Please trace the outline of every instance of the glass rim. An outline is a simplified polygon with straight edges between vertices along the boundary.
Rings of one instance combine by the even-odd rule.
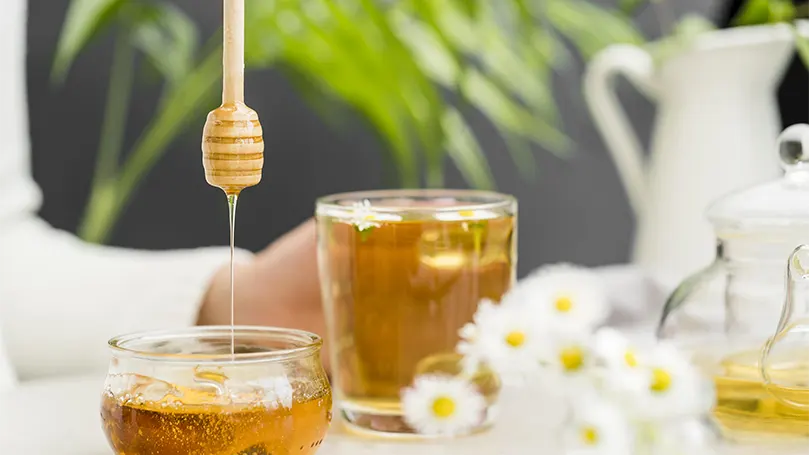
[[[181,354],[157,352],[126,346],[135,342],[149,341],[156,342],[169,342],[173,340],[195,339],[207,336],[220,337],[229,341],[231,336],[231,326],[199,326],[177,329],[170,329],[136,332],[114,337],[108,341],[108,347],[114,355],[164,363],[227,364],[252,363],[274,363],[303,358],[315,354],[321,349],[323,342],[319,335],[303,330],[275,327],[253,326],[236,326],[232,329],[236,339],[251,336],[268,340],[276,340],[288,342],[291,347],[263,352],[208,354]]]
[[[429,207],[421,206],[398,206],[370,205],[364,208],[369,212],[390,213],[441,213],[467,211],[488,210],[492,211],[501,210],[516,211],[517,200],[514,196],[493,191],[465,189],[387,189],[383,190],[367,190],[337,193],[319,197],[316,201],[317,211],[343,210],[352,208],[351,206],[338,204],[341,200],[352,200],[359,202],[364,200],[404,198],[408,197],[433,198],[460,198],[479,199],[479,201],[464,203],[448,206],[433,206]]]

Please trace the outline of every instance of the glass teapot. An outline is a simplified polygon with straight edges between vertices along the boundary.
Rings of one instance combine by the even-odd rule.
[[[802,310],[809,310],[809,281],[809,247],[796,249],[796,245],[809,244],[809,125],[795,125],[786,129],[779,138],[777,148],[784,173],[783,178],[730,194],[713,203],[707,210],[707,217],[714,227],[718,239],[715,262],[685,280],[668,299],[658,329],[658,337],[674,342],[692,354],[696,363],[715,379],[717,395],[714,417],[724,437],[735,440],[797,440],[804,444],[809,437],[809,318]],[[729,163],[726,172],[733,172],[733,163]],[[801,263],[799,259],[802,253],[806,259]]]

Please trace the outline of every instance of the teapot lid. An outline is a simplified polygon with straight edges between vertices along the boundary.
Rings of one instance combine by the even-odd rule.
[[[779,137],[777,149],[779,154],[781,166],[785,172],[782,178],[732,193],[721,198],[708,207],[706,216],[718,228],[737,230],[788,227],[795,225],[809,225],[809,124],[796,124],[785,129]]]

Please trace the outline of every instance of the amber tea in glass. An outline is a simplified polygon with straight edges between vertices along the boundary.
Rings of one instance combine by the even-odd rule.
[[[231,330],[229,326],[200,328],[120,337],[111,341],[113,356],[102,399],[101,414],[104,432],[117,455],[241,455],[314,454],[323,441],[331,419],[331,391],[319,358],[320,341],[317,336],[300,331],[282,329],[235,327],[235,352],[231,354]]]
[[[341,194],[318,200],[317,212],[320,272],[324,302],[330,332],[329,339],[336,395],[343,418],[356,430],[400,434],[412,433],[401,419],[400,392],[413,382],[414,375],[423,373],[460,374],[459,357],[454,352],[460,328],[471,320],[481,299],[499,301],[515,280],[516,250],[516,203],[512,197],[488,192],[436,190],[403,190]],[[472,379],[492,404],[499,385],[491,373],[482,370]],[[488,425],[488,415],[481,415],[480,427]]]

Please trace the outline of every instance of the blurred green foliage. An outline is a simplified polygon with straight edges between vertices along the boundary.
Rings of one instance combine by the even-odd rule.
[[[644,38],[631,23],[631,15],[647,4],[646,0],[621,0],[614,9],[581,0],[247,0],[246,61],[249,69],[280,67],[290,74],[301,96],[326,117],[333,103],[342,103],[362,114],[384,140],[386,157],[395,167],[401,187],[442,186],[446,160],[451,160],[472,187],[489,188],[495,187],[485,154],[466,120],[476,111],[486,116],[504,139],[515,165],[526,178],[532,178],[537,168],[531,146],[536,145],[562,158],[571,152],[571,139],[564,133],[552,86],[552,76],[572,61],[571,49],[586,59],[612,43],[644,43]],[[170,2],[158,0],[72,0],[62,30],[53,67],[53,81],[62,82],[80,53],[96,38],[114,31],[116,43],[92,191],[79,231],[84,240],[104,243],[138,185],[198,112],[198,121],[212,108],[221,81],[221,46],[216,35],[203,48],[195,22]],[[126,157],[122,159],[123,138],[139,56],[163,78],[163,94],[155,113]],[[763,20],[758,0],[750,0],[743,24]],[[782,10],[767,13],[784,19],[792,13]]]
[[[809,1],[792,2],[794,0],[747,0],[733,21],[734,26],[742,26],[781,23],[792,23],[796,19],[809,17]],[[799,32],[793,27],[797,50],[805,66],[809,69],[809,38]]]

